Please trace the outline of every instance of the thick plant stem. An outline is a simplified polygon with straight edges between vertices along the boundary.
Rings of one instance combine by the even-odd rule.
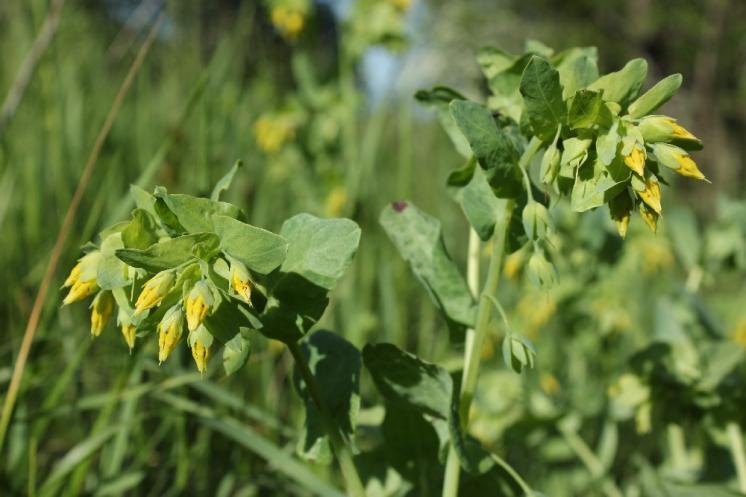
[[[739,484],[739,491],[746,494],[746,453],[744,450],[742,430],[738,424],[734,422],[729,422],[727,425],[727,432],[729,440],[729,444],[732,457],[737,473]]]
[[[493,236],[493,244],[487,276],[478,301],[476,324],[472,340],[466,343],[464,364],[459,401],[459,412],[462,431],[466,431],[468,427],[468,417],[477,382],[479,371],[481,351],[485,340],[493,306],[488,298],[481,298],[487,295],[491,296],[496,293],[502,269],[505,249],[505,245],[512,215],[515,204],[515,200],[508,200],[505,206],[503,219],[499,220]],[[451,443],[447,457],[444,478],[442,497],[457,497],[458,489],[460,471],[460,462],[455,449]],[[541,146],[542,142],[534,137],[525,150],[519,161],[518,168],[524,172],[533,157]]]
[[[471,227],[469,236],[467,270],[467,283],[470,291],[475,298],[478,298],[479,286],[480,251],[481,245],[479,237],[475,230]],[[453,496],[457,495],[460,470],[460,462],[456,452],[452,446],[448,452],[444,477],[443,496]],[[466,329],[464,357],[464,370],[468,369],[471,358],[471,351],[474,347],[475,332],[473,328]]]
[[[350,450],[340,435],[333,417],[322,397],[314,376],[309,367],[305,357],[297,342],[291,342],[287,344],[310,395],[320,414],[345,482],[347,492],[350,497],[365,497],[365,490],[354,463]]]
[[[491,315],[492,306],[487,299],[480,298],[478,303],[476,323],[473,335],[473,339],[468,342],[465,352],[464,370],[459,401],[459,410],[462,429],[466,429],[468,425],[468,415],[475,389],[478,376],[480,361],[480,353],[487,334],[487,329]],[[493,246],[486,280],[482,290],[482,294],[494,294],[497,289],[503,261],[505,241],[510,218],[514,205],[514,201],[510,200],[506,206],[504,218],[493,236]],[[442,497],[454,497],[458,495],[458,486],[460,471],[460,463],[455,448],[451,445],[447,456]]]

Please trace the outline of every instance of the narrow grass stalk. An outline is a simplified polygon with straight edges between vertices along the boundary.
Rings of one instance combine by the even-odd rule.
[[[31,346],[38,326],[45,299],[70,232],[78,209],[106,139],[114,123],[126,95],[154,41],[163,18],[161,14],[153,25],[134,60],[115,98],[96,139],[64,218],[32,308],[16,361],[0,419],[0,452],[2,451],[7,431],[15,404]]]
[[[364,486],[355,466],[350,450],[340,435],[333,417],[322,397],[317,383],[297,342],[291,342],[286,344],[293,357],[310,395],[320,414],[331,444],[334,453],[336,457],[346,484],[347,491],[350,497],[365,497]]]
[[[6,127],[13,117],[24,96],[36,68],[39,62],[49,46],[58,28],[60,16],[65,0],[53,0],[48,13],[38,34],[34,41],[32,46],[19,71],[16,78],[7,95],[0,110],[0,138]]]
[[[743,436],[740,426],[734,422],[727,422],[727,431],[731,455],[736,469],[739,485],[740,492],[746,494],[746,452],[744,451]]]

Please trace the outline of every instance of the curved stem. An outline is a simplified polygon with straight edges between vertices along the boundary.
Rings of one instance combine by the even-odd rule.
[[[365,497],[365,490],[354,463],[350,450],[340,435],[337,425],[321,395],[318,385],[297,342],[286,343],[294,359],[310,395],[319,412],[344,479],[346,484],[347,491],[350,497]]]
[[[527,497],[534,495],[534,493],[530,486],[527,483],[514,468],[503,459],[495,454],[490,454],[492,458],[502,469],[508,473],[521,488],[524,493]]]

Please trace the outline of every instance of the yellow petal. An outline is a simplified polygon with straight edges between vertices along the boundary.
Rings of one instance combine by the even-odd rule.
[[[662,210],[661,199],[661,193],[659,183],[651,177],[646,180],[646,189],[637,193],[637,195],[651,208],[657,213],[660,214]]]
[[[698,168],[695,162],[687,155],[679,155],[676,159],[680,166],[681,167],[675,171],[684,176],[702,180],[706,180],[705,176]]]

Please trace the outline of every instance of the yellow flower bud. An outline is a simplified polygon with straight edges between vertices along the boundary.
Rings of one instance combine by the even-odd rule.
[[[129,349],[133,350],[136,338],[136,326],[130,323],[126,324],[122,323],[120,327],[123,336],[127,344]]]
[[[643,202],[639,202],[639,211],[641,216],[643,220],[646,224],[653,232],[657,232],[657,225],[659,214]]]
[[[637,191],[636,194],[652,209],[658,214],[660,214],[662,210],[660,185],[655,177],[651,175],[650,177],[646,178],[645,185],[645,189],[641,191]]]
[[[198,371],[203,374],[207,368],[207,364],[209,356],[209,349],[200,339],[196,339],[191,349],[192,355],[197,367]]]
[[[251,282],[249,272],[245,265],[235,260],[231,260],[230,277],[231,286],[236,293],[247,303],[251,304],[251,298],[253,283]]]
[[[645,141],[649,143],[671,143],[682,146],[686,148],[701,148],[702,144],[698,138],[677,123],[675,119],[665,116],[652,115],[641,119],[638,128]]]
[[[63,305],[68,305],[72,303],[86,298],[99,290],[97,283],[95,278],[85,281],[76,281],[72,286],[72,287],[63,301]]]
[[[192,333],[203,321],[213,304],[213,297],[208,285],[205,281],[201,280],[194,285],[191,290],[185,301],[185,307],[188,330]]]
[[[173,270],[166,270],[158,273],[146,282],[135,304],[135,316],[160,304],[171,288],[174,282],[175,276]]]
[[[114,309],[115,303],[114,299],[110,291],[101,291],[95,297],[91,305],[91,334],[95,337],[99,336],[109,319]]]
[[[705,176],[698,168],[696,164],[691,158],[687,152],[680,148],[672,145],[664,144],[656,144],[653,149],[657,160],[661,164],[684,176],[707,181]]]
[[[164,362],[175,348],[181,337],[184,319],[184,315],[182,310],[181,305],[177,304],[168,310],[161,321],[158,326],[159,338],[159,363]]]
[[[282,35],[284,37],[290,40],[294,40],[302,30],[304,25],[303,12],[297,9],[283,6],[278,6],[273,8],[270,15],[272,23]]]
[[[609,203],[609,207],[611,216],[617,227],[619,234],[622,238],[625,238],[627,233],[633,206],[632,200],[626,191],[624,191],[612,199]]]
[[[632,150],[628,155],[624,157],[624,163],[633,171],[642,177],[644,175],[644,171],[646,155],[644,150],[638,146],[634,146]]]
[[[70,287],[74,285],[78,280],[81,274],[81,270],[82,262],[78,261],[71,271],[63,284],[63,288]]]

